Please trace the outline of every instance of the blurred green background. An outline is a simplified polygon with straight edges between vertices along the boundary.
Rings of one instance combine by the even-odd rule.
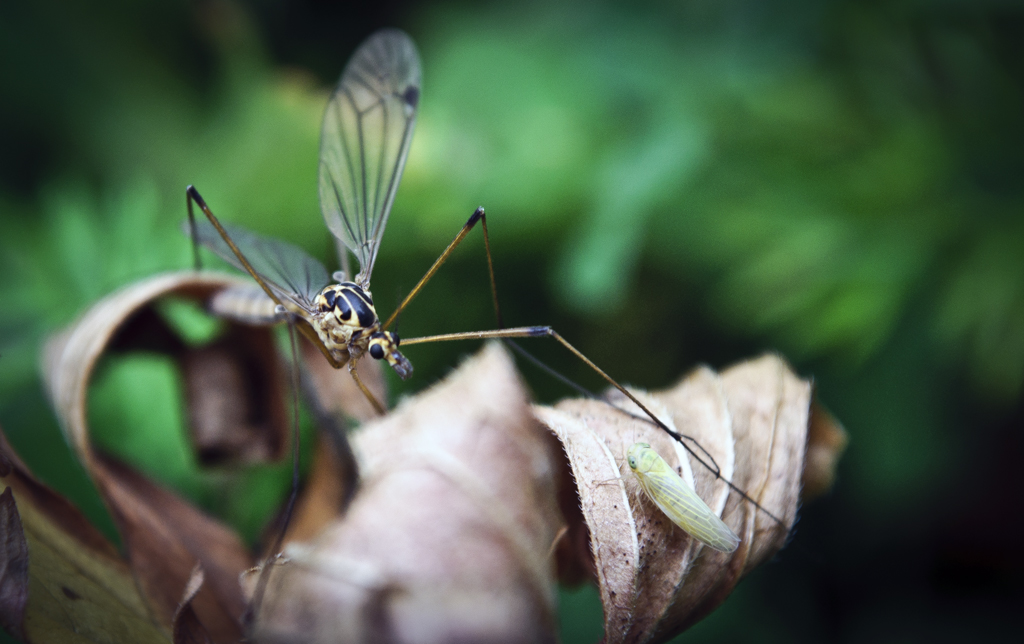
[[[1024,633],[1020,456],[1024,453],[1024,5],[992,1],[897,2],[807,1],[450,3],[386,2],[356,8],[324,2],[77,2],[45,0],[0,7],[0,424],[34,471],[114,534],[93,489],[65,445],[42,390],[38,370],[41,341],[97,299],[131,280],[190,265],[190,246],[180,232],[186,183],[194,183],[219,217],[295,242],[334,266],[332,244],[318,212],[316,177],[319,122],[330,90],[354,46],[380,26],[398,26],[414,36],[423,58],[423,96],[413,147],[373,279],[379,311],[389,312],[479,204],[487,208],[502,307],[507,324],[550,324],[615,377],[638,386],[665,387],[698,362],[720,367],[769,349],[784,353],[851,433],[835,492],[804,509],[791,546],[741,584],[724,606],[678,641],[808,642],[1005,641]],[[108,430],[96,439],[163,467],[157,476],[230,519],[251,537],[288,482],[281,472],[234,475],[198,473],[181,436],[181,388],[165,361],[138,357],[106,365],[93,392],[93,420]],[[493,327],[482,244],[476,232],[401,319],[403,336]],[[564,590],[561,613],[564,642],[593,642],[601,636],[600,606],[594,590]],[[415,392],[446,374],[474,344],[409,347],[417,376],[394,391]],[[539,340],[529,346],[546,361],[593,389],[601,383],[557,347]],[[570,392],[526,364],[522,368],[539,400],[554,401]]]

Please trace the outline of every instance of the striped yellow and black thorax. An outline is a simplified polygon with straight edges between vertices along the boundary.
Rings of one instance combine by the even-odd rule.
[[[314,303],[321,314],[328,318],[334,317],[333,322],[343,329],[350,342],[379,326],[379,321],[370,294],[357,284],[350,282],[345,282],[326,287],[318,294]],[[352,333],[356,333],[356,337],[350,337]]]
[[[345,358],[357,358],[366,351],[376,360],[385,359],[404,380],[412,374],[412,366],[398,349],[400,341],[397,333],[380,330],[380,324],[370,293],[352,281],[324,287],[313,302],[318,323],[313,324],[328,350],[343,353]]]

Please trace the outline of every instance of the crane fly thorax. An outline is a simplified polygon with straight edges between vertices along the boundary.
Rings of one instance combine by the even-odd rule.
[[[325,287],[316,297],[313,303],[320,334],[329,348],[345,348],[350,354],[361,354],[365,349],[371,335],[378,331],[380,324],[370,294],[355,283],[345,282]]]
[[[335,353],[337,358],[355,359],[368,352],[374,359],[385,359],[404,380],[412,373],[412,366],[398,350],[400,340],[396,333],[381,330],[370,292],[354,282],[344,282],[325,287],[314,300],[315,328],[329,350]]]

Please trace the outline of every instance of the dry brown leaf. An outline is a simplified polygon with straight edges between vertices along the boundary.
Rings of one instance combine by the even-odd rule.
[[[812,405],[807,448],[806,463],[802,481],[802,500],[809,501],[824,495],[834,485],[839,459],[845,450],[848,440],[848,434],[839,421],[822,405],[816,402]]]
[[[29,591],[29,552],[22,525],[11,488],[7,487],[0,496],[0,545],[3,549],[0,553],[0,625],[9,633],[22,640],[26,638],[23,626]]]
[[[553,564],[548,553],[562,521],[555,502],[557,448],[531,416],[524,390],[509,358],[500,345],[490,345],[438,385],[399,406],[385,418],[364,427],[354,442],[364,476],[362,486],[344,518],[332,524],[312,543],[287,547],[284,560],[274,566],[253,637],[259,641],[333,642],[338,641],[450,642],[455,641],[523,642],[553,641],[555,628]]]
[[[251,636],[261,641],[549,641],[554,639],[554,552],[563,581],[591,577],[600,583],[607,642],[665,641],[714,609],[746,573],[781,547],[795,518],[801,480],[826,480],[841,450],[835,421],[823,415],[808,458],[812,472],[804,473],[810,388],[773,355],[745,363],[720,374],[700,368],[669,391],[637,395],[669,426],[697,440],[721,471],[716,477],[652,424],[590,399],[531,409],[511,362],[500,345],[490,345],[443,382],[362,428],[355,445],[363,483],[347,514],[338,519],[353,491],[357,466],[345,436],[345,418],[368,419],[372,411],[346,371],[331,369],[305,342],[303,383],[322,431],[313,471],[296,512],[285,554],[269,570],[267,591]],[[252,560],[233,532],[124,464],[93,450],[86,424],[85,397],[94,364],[105,351],[147,347],[177,357],[185,377],[193,436],[206,461],[245,460],[281,454],[290,429],[282,393],[289,390],[269,332],[235,327],[226,338],[199,350],[183,345],[152,310],[153,301],[171,294],[202,301],[236,279],[184,272],[147,279],[101,301],[72,328],[47,346],[46,380],[65,433],[100,490],[126,540],[134,596],[157,637],[188,641],[236,642],[246,601],[237,579]],[[672,524],[642,493],[621,461],[627,448],[639,439],[651,443],[743,539],[737,552],[725,554],[706,549]],[[13,486],[17,507],[0,499],[0,526],[5,527],[8,567],[0,571],[0,616],[17,632],[20,606],[18,521],[24,521],[31,583],[39,559],[17,487]],[[84,554],[120,565],[105,540],[86,529]],[[382,400],[385,393],[379,363],[362,361],[361,377]],[[726,478],[748,492],[770,515],[729,488]],[[553,436],[541,428],[534,416],[553,429],[569,459],[564,459]],[[22,617],[34,615],[31,591]],[[623,396],[611,396],[616,405],[631,407]],[[70,588],[69,602],[87,597]],[[102,599],[103,587],[86,589]]]
[[[233,324],[223,337],[207,346],[185,349],[178,357],[184,383],[188,422],[193,446],[201,465],[213,465],[260,463],[280,459],[287,451],[290,439],[286,431],[290,424],[281,385],[285,382],[283,367],[277,359],[273,335],[265,329]]]
[[[365,422],[377,417],[377,413],[358,387],[347,369],[334,369],[313,345],[303,338],[301,346],[306,397],[321,430],[312,469],[299,497],[284,542],[310,540],[346,510],[355,492],[359,478],[358,467],[347,438],[347,418]],[[387,392],[380,361],[364,359],[359,362],[359,376],[379,401],[387,401]]]
[[[49,341],[44,356],[44,375],[63,430],[104,498],[124,539],[134,577],[161,626],[170,629],[183,590],[197,561],[203,566],[205,582],[188,605],[215,642],[237,641],[246,602],[237,578],[253,561],[235,533],[116,459],[94,451],[90,441],[86,410],[87,391],[96,363],[105,353],[138,350],[163,352],[178,361],[185,387],[188,425],[198,459],[204,464],[249,463],[284,456],[290,441],[291,417],[286,411],[290,384],[276,351],[274,337],[267,329],[226,322],[228,331],[212,343],[195,348],[182,341],[153,308],[162,297],[188,298],[202,305],[221,289],[241,283],[239,278],[206,273],[183,272],[156,276],[134,284],[99,301],[69,329]],[[312,537],[343,510],[355,487],[356,468],[345,435],[345,416],[364,419],[372,410],[346,371],[331,369],[315,351],[309,358],[303,380],[313,395],[313,412],[322,428],[313,473],[302,494],[288,538]],[[382,400],[386,394],[379,364],[363,360],[361,377]]]
[[[700,560],[688,576],[686,602],[674,606],[672,617],[659,629],[658,638],[667,637],[666,632],[681,632],[704,617],[725,600],[739,580],[755,567],[768,559],[784,545],[796,518],[800,479],[803,468],[811,384],[798,378],[781,358],[775,355],[766,356],[741,363],[723,372],[721,378],[732,419],[732,432],[736,454],[735,474],[732,481],[775,517],[755,508],[736,493],[731,493],[722,516],[744,541],[724,566],[715,566],[710,560]]]
[[[347,507],[355,488],[355,482],[347,476],[336,451],[335,446],[329,438],[322,434],[318,438],[311,469],[305,480],[285,536],[283,540],[285,544],[295,541],[306,541],[316,536]]]
[[[181,342],[170,336],[151,308],[157,299],[171,295],[203,302],[220,288],[236,283],[238,279],[206,273],[183,272],[156,276],[134,284],[98,302],[75,325],[48,343],[44,359],[44,373],[49,392],[65,435],[98,488],[123,536],[132,573],[157,622],[169,633],[178,602],[197,562],[202,564],[206,581],[190,604],[215,642],[236,642],[240,637],[245,600],[238,583],[238,575],[251,565],[251,556],[233,531],[124,464],[95,451],[90,443],[86,407],[88,385],[97,361],[112,346],[121,350],[158,345],[181,357]],[[281,397],[280,384],[271,386],[280,371],[268,331],[232,329],[246,336],[219,346],[224,351],[211,362],[264,355],[248,365],[267,379],[264,387],[245,391],[246,399]],[[264,454],[282,451],[289,426],[283,413],[267,412],[268,423],[250,428],[249,439],[267,444],[255,451]],[[220,391],[228,398],[241,393],[235,386]],[[215,396],[218,390],[210,384],[204,395]],[[233,341],[240,354],[229,351]]]
[[[193,570],[181,601],[172,621],[173,627],[173,644],[210,644],[211,640],[208,633],[195,612],[192,603],[204,583],[204,574],[201,566],[197,564]]]
[[[18,585],[15,594],[19,595],[27,589],[27,601],[19,606],[20,600],[5,601],[2,607],[4,628],[23,640],[40,644],[103,642],[121,644],[170,641],[170,632],[152,614],[149,606],[136,587],[131,571],[110,543],[68,501],[37,481],[13,452],[0,431],[0,476],[5,489],[2,506],[4,514],[2,541],[7,545],[5,554],[5,586],[10,581]],[[19,539],[27,546],[27,561],[19,561]],[[10,571],[27,565],[27,580]]]
[[[683,448],[645,418],[638,419],[596,400],[569,400],[552,407],[534,406],[534,414],[559,437],[572,470],[585,527],[569,525],[569,535],[586,530],[590,536],[587,552],[563,550],[559,555],[577,560],[590,557],[605,611],[605,642],[666,642],[720,604],[744,574],[782,547],[795,518],[806,438],[810,385],[796,377],[777,356],[768,356],[736,366],[720,375],[705,368],[698,369],[669,390],[655,394],[635,393],[667,426],[695,439],[721,469],[719,478],[684,452]],[[670,522],[642,492],[623,460],[628,447],[638,441],[650,443],[683,478],[692,480],[698,493],[742,539],[739,549],[729,555],[706,548]],[[722,479],[730,480],[781,521],[771,518],[729,488]],[[611,400],[636,414],[643,414],[620,394]]]
[[[284,395],[285,371],[276,351],[274,335],[265,328],[225,321],[226,332],[214,341],[198,347],[187,344],[154,308],[162,298],[188,299],[202,306],[227,286],[238,283],[235,278],[186,272],[162,275],[140,281],[99,301],[70,330],[50,341],[44,356],[46,375],[50,375],[50,358],[62,357],[55,349],[65,350],[63,343],[72,330],[80,335],[74,341],[87,340],[99,354],[72,349],[62,359],[80,360],[91,369],[82,375],[91,379],[93,362],[103,353],[142,351],[166,355],[177,362],[183,381],[187,412],[187,425],[198,460],[203,465],[244,464],[279,459],[288,451],[290,421]]]
[[[97,454],[93,474],[103,482],[101,489],[127,546],[127,556],[139,585],[153,604],[163,623],[170,624],[195,565],[201,562],[207,580],[191,605],[216,642],[234,642],[241,636],[240,618],[246,604],[238,584],[238,576],[251,565],[251,556],[232,529],[205,514],[173,493],[164,489],[124,464]]]
[[[323,357],[318,349],[310,342],[303,337],[301,348],[304,364],[309,373],[313,392],[325,412],[342,417],[350,417],[362,422],[366,422],[377,417],[377,413],[358,387],[347,369],[334,369]],[[386,403],[387,392],[382,369],[382,361],[363,359],[358,362],[358,373],[360,378],[379,402]]]

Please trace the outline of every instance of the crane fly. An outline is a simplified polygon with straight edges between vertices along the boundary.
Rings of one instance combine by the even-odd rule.
[[[296,246],[219,222],[193,185],[186,188],[190,230],[194,242],[205,246],[252,277],[258,286],[246,294],[226,294],[217,313],[252,323],[296,322],[295,328],[313,343],[335,369],[346,366],[365,397],[381,415],[387,410],[358,377],[357,362],[365,355],[387,362],[403,380],[412,374],[412,365],[398,348],[421,343],[469,339],[543,337],[553,338],[634,403],[646,416],[718,477],[722,476],[713,458],[697,444],[710,463],[685,442],[690,439],[668,427],[637,398],[549,326],[504,327],[501,320],[484,209],[478,207],[453,240],[385,322],[379,320],[370,290],[371,275],[412,139],[421,86],[421,67],[414,43],[404,32],[390,29],[376,32],[355,51],[326,107],[321,133],[318,177],[321,212],[345,262],[346,252],[356,256],[360,271],[353,277],[343,270],[330,275],[324,266]],[[388,329],[478,222],[482,226],[492,297],[499,328],[492,330],[444,334],[403,340]],[[780,520],[726,479],[730,488],[781,524]],[[202,210],[208,221],[195,220],[193,202]],[[249,301],[241,310],[236,303]],[[556,377],[568,380],[546,367]]]
[[[219,222],[193,186],[186,188],[192,238],[251,275],[265,295],[275,304],[274,313],[261,321],[272,321],[289,316],[302,321],[296,328],[315,344],[335,369],[346,365],[364,394],[380,414],[385,408],[359,379],[356,366],[363,354],[387,361],[404,380],[412,374],[412,366],[399,350],[399,337],[379,322],[370,291],[370,277],[411,143],[419,97],[421,77],[419,57],[410,38],[398,30],[387,30],[376,33],[355,52],[328,104],[321,131],[319,174],[319,191],[322,214],[331,233],[359,261],[359,273],[350,279],[343,271],[335,274],[339,281],[333,284],[324,266],[297,247]],[[197,222],[192,213],[193,201],[209,220]]]

